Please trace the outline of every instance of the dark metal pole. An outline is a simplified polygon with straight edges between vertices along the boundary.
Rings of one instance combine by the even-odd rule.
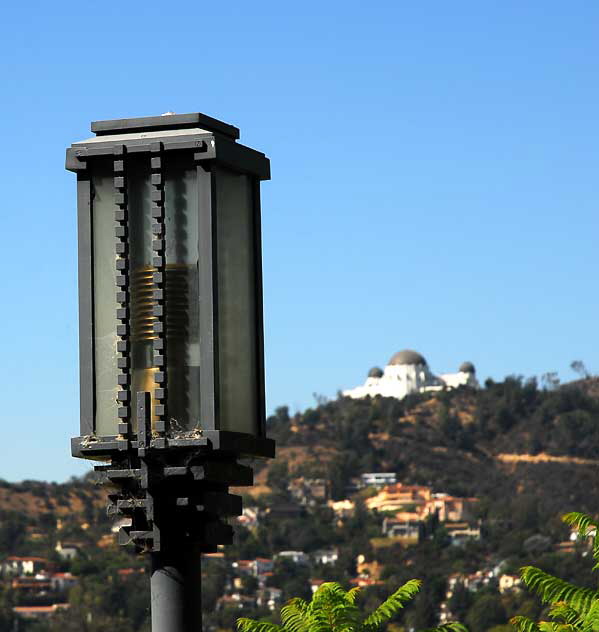
[[[166,539],[162,542],[165,550],[152,553],[151,586],[151,632],[202,632],[201,583],[201,553],[198,546],[188,541],[173,543]]]

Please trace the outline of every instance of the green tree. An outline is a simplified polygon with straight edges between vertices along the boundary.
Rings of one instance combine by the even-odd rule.
[[[375,632],[384,624],[390,621],[417,593],[421,584],[420,580],[411,579],[403,585],[368,616],[362,615],[356,604],[360,589],[354,588],[346,592],[338,583],[328,582],[321,585],[309,602],[299,598],[291,599],[281,610],[281,625],[244,618],[237,619],[238,632]],[[456,622],[435,629],[450,632],[465,632],[465,628]]]
[[[492,594],[486,594],[477,599],[471,607],[465,620],[471,632],[485,632],[491,628],[506,621],[507,616],[499,596]]]

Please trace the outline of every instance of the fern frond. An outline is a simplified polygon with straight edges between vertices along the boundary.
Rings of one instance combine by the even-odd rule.
[[[599,631],[599,600],[596,599],[592,604],[584,619],[582,623],[579,627],[583,632],[595,632]]]
[[[531,619],[527,617],[523,616],[513,616],[508,622],[514,627],[515,627],[518,632],[539,632],[539,625]]]
[[[593,590],[586,588],[578,587],[570,583],[555,577],[535,567],[529,566],[521,568],[521,577],[523,581],[529,589],[535,592],[540,596],[541,600],[547,603],[564,602],[571,608],[575,609],[580,615],[585,615],[588,611],[593,601],[598,595]]]
[[[247,618],[238,618],[236,622],[238,631],[241,632],[284,632],[284,627],[271,623],[261,622]]]
[[[281,608],[280,614],[284,629],[290,632],[309,632],[309,618],[306,614],[308,604],[300,598],[295,598],[291,600]]]
[[[579,632],[578,628],[570,624],[566,624],[554,622],[548,622],[544,621],[539,623],[539,628],[541,632]]]
[[[341,622],[337,623],[342,617],[342,607],[347,607],[345,590],[336,582],[325,582],[318,588],[306,610],[306,614],[309,619],[309,632],[334,632],[341,631],[342,627]]]
[[[458,622],[451,622],[434,627],[426,629],[419,632],[468,632],[468,628],[464,625]]]
[[[375,629],[390,619],[403,608],[405,603],[413,599],[418,592],[422,583],[420,580],[412,579],[407,582],[388,598],[371,614],[363,621],[363,626],[369,629]]]
[[[586,536],[590,530],[599,528],[599,524],[589,515],[581,512],[570,512],[562,515],[562,521],[567,524],[576,528],[582,536]]]
[[[346,601],[351,604],[354,604],[356,601],[361,592],[361,588],[357,586],[349,590],[346,594]]]
[[[582,619],[577,611],[564,602],[554,602],[549,611],[549,616],[560,623],[569,624],[577,626],[582,624]]]

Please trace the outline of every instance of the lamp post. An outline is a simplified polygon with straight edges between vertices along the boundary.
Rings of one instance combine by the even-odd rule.
[[[259,181],[270,179],[269,160],[261,153],[237,143],[239,129],[199,113],[93,122],[91,128],[96,137],[75,143],[67,149],[66,168],[77,174],[81,420],[80,435],[72,439],[72,455],[104,462],[95,468],[101,481],[110,484],[108,514],[129,517],[132,525],[120,530],[119,543],[131,543],[152,556],[151,595],[153,632],[197,632],[201,631],[200,554],[232,541],[232,530],[225,517],[241,514],[241,498],[228,492],[229,486],[252,485],[252,469],[237,462],[242,457],[274,457],[274,442],[265,437]]]

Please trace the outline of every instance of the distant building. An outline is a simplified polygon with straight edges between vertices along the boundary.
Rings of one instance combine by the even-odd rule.
[[[29,557],[9,556],[0,563],[0,574],[7,576],[12,576],[35,575],[42,571],[46,570],[49,564],[47,558],[37,557]]]
[[[329,485],[327,480],[319,478],[315,479],[306,478],[302,477],[298,477],[291,480],[288,487],[291,496],[301,505],[313,506],[324,503],[328,500],[329,494]]]
[[[377,395],[402,399],[412,393],[420,393],[433,392],[465,386],[478,387],[478,382],[475,375],[475,366],[470,362],[463,362],[456,373],[451,373],[435,376],[430,370],[424,357],[416,351],[404,350],[393,355],[384,370],[377,367],[371,369],[364,384],[355,388],[343,391],[343,395],[356,399],[368,396],[373,397]]]
[[[253,562],[252,566],[253,574],[257,577],[264,574],[272,572],[274,567],[274,563],[273,559],[269,558],[256,558]]]
[[[479,501],[475,497],[467,498],[456,497],[443,493],[434,493],[428,502],[426,508],[427,514],[431,515],[436,513],[440,521],[444,522],[448,521],[455,522],[472,519],[474,509]]]
[[[445,523],[445,528],[449,537],[451,544],[458,546],[462,545],[469,540],[480,540],[481,536],[480,526],[472,526],[465,522],[457,522],[455,523]]]
[[[383,534],[389,537],[397,539],[402,544],[408,546],[418,544],[422,538],[424,527],[423,522],[416,517],[414,518],[407,518],[401,517],[390,518],[388,517],[384,519],[382,528]],[[401,516],[401,513],[397,515]]]
[[[40,596],[47,595],[52,589],[52,585],[48,576],[40,574],[35,576],[22,576],[13,578],[11,582],[11,589],[18,595],[18,599],[22,600],[25,597]]]
[[[233,570],[239,575],[254,575],[254,567],[253,560],[238,560],[234,562],[233,561],[232,566]]]
[[[13,607],[13,612],[20,617],[27,619],[41,619],[49,617],[59,611],[68,609],[71,605],[67,603],[60,603],[46,606],[19,606]]]
[[[388,511],[398,511],[405,507],[409,507],[414,510],[424,513],[424,508],[433,495],[431,487],[414,485],[406,485],[400,482],[393,485],[389,485],[383,488],[377,495],[367,499],[365,502],[366,506],[369,510],[376,510],[381,512]]]
[[[65,592],[67,591],[78,583],[78,577],[74,576],[69,572],[59,572],[51,575],[50,579],[52,590],[59,592]]]
[[[355,503],[348,499],[344,499],[339,501],[329,501],[328,505],[333,511],[338,519],[345,519],[350,517],[354,514],[355,508]]]
[[[388,485],[395,484],[397,481],[397,477],[396,473],[383,472],[381,473],[365,473],[360,476],[361,481],[363,486],[370,487],[375,487],[379,488]]]
[[[361,588],[379,585],[383,585],[386,583],[380,580],[376,580],[372,578],[361,577],[357,577],[349,580],[349,584],[354,587],[356,586]]]
[[[281,605],[283,593],[281,589],[274,587],[265,587],[259,591],[257,597],[257,605],[265,607],[272,611],[276,610]]]
[[[334,564],[338,561],[339,557],[338,549],[334,548],[335,549],[321,550],[317,551],[312,554],[315,563],[325,565],[330,564]]]
[[[79,553],[79,552],[82,547],[81,543],[70,543],[65,542],[64,544],[59,540],[55,546],[55,550],[58,554],[63,560],[71,560],[75,558]]]
[[[361,554],[356,557],[356,570],[359,577],[379,580],[384,566],[376,560],[370,562],[366,561],[366,555]]]
[[[275,555],[275,559],[287,559],[297,564],[309,564],[310,560],[308,555],[302,551],[282,551]]]
[[[521,589],[521,578],[517,575],[508,574],[504,574],[499,577],[499,593],[504,594],[509,592],[520,591]]]
[[[238,593],[233,593],[233,594],[220,597],[217,601],[216,606],[217,611],[229,608],[232,609],[238,609],[242,610],[255,608],[257,604],[257,600],[255,596],[248,596]]]

